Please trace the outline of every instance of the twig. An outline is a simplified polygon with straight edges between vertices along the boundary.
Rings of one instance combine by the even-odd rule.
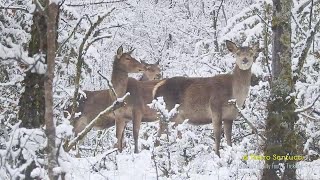
[[[87,51],[89,47],[89,46],[84,47],[87,41],[93,32],[95,28],[99,26],[105,18],[109,16],[115,9],[116,8],[112,8],[108,13],[106,13],[102,16],[98,16],[98,17],[95,23],[93,25],[89,17],[88,15],[87,17],[89,22],[92,24],[89,29],[86,33],[84,38],[79,47],[77,62],[76,67],[75,87],[75,89],[74,96],[72,102],[71,121],[72,123],[74,120],[75,112],[77,104],[76,102],[80,85],[80,79],[82,66],[84,61],[83,57]]]
[[[76,25],[71,33],[65,41],[63,41],[63,42],[59,47],[57,51],[58,56],[59,55],[62,49],[62,48],[69,40],[75,32],[80,24],[84,17],[81,17],[77,24]]]
[[[118,97],[116,92],[115,91],[115,90],[112,85],[110,81],[104,76],[102,75],[100,70],[97,71],[97,72],[101,77],[107,81],[107,84],[109,88],[112,92],[115,97]]]
[[[156,179],[159,180],[159,176],[158,171],[157,163],[155,158],[156,156],[154,152],[154,148],[153,146],[152,153],[152,158],[155,166],[156,174]]]
[[[308,110],[313,107],[320,97],[320,93],[315,100],[310,104],[306,106],[299,109],[297,109],[293,112],[297,113],[300,113]]]
[[[45,12],[45,9],[38,0],[34,0],[34,5],[35,3],[36,7],[39,11],[41,15],[44,15],[45,14],[44,10]]]
[[[66,6],[78,7],[82,6],[95,5],[108,4],[115,3],[124,2],[128,0],[118,0],[116,1],[110,1],[104,2],[106,1],[94,2],[90,3],[78,4],[66,4]]]
[[[298,61],[298,66],[296,71],[295,69],[295,74],[296,74],[292,81],[296,82],[297,81],[301,73],[303,66],[312,43],[312,39],[313,40],[316,33],[320,27],[320,19],[319,19],[315,26],[309,31],[309,35],[306,40],[305,48],[304,48],[299,56]]]
[[[243,118],[248,125],[253,129],[254,133],[255,133],[259,136],[265,141],[266,141],[266,139],[263,135],[259,134],[257,128],[245,117],[240,109],[237,104],[236,100],[234,99],[230,100],[227,102],[231,105],[235,105],[234,106],[237,110],[241,117],[243,117]]]
[[[19,10],[23,11],[27,13],[30,13],[26,8],[22,7],[6,7],[0,6],[0,10],[4,9],[5,10]]]
[[[64,146],[66,152],[70,151],[71,148],[76,145],[78,141],[82,140],[89,131],[94,127],[95,123],[99,120],[101,116],[108,114],[120,108],[126,104],[125,102],[129,96],[130,94],[131,93],[127,93],[123,98],[120,98],[116,100],[113,104],[104,110],[99,113],[82,131],[73,139],[66,145]]]
[[[307,37],[307,35],[303,29],[301,24],[299,23],[298,22],[296,18],[293,14],[292,12],[291,15],[291,16],[298,28],[300,30],[304,37]]]
[[[94,39],[88,43],[85,49],[85,51],[94,43],[97,41],[98,41],[105,38],[110,38],[113,36],[111,35],[103,35],[105,36],[100,36]]]

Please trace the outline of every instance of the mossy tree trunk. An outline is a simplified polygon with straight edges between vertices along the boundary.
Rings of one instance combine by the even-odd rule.
[[[292,157],[297,155],[297,146],[298,142],[294,127],[295,123],[298,118],[295,112],[295,98],[291,94],[294,90],[294,85],[292,77],[291,62],[291,14],[292,0],[273,0],[273,7],[272,28],[273,34],[272,40],[273,44],[272,51],[272,71],[271,94],[268,104],[268,115],[266,125],[266,135],[267,139],[264,150],[264,156],[271,156],[270,160],[266,160],[266,164],[263,170],[262,180],[277,179],[296,179],[296,170],[295,165],[296,161],[292,160],[286,160],[272,159],[276,156],[288,156]],[[280,171],[279,163],[284,163],[285,170],[282,174]]]
[[[45,105],[44,90],[44,82],[45,78],[43,74],[33,73],[30,71],[28,71],[24,79],[23,83],[25,87],[25,91],[23,92],[19,102],[20,109],[18,114],[18,118],[22,121],[21,126],[27,128],[38,128],[44,124]],[[33,16],[33,24],[31,28],[31,40],[29,44],[28,52],[30,58],[39,53],[44,54],[48,53],[47,52],[47,29],[46,18],[44,13],[36,10]]]

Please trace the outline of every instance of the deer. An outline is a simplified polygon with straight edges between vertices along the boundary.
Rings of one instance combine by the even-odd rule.
[[[152,92],[156,84],[160,83],[160,80],[140,81],[133,78],[129,78],[128,81],[127,91],[130,95],[127,102],[127,109],[121,109],[123,114],[121,116],[126,118],[120,118],[116,117],[116,127],[117,147],[120,153],[122,152],[123,146],[123,142],[124,130],[127,123],[132,120],[133,127],[134,149],[134,153],[139,153],[138,144],[139,134],[141,122],[151,122],[158,121],[158,115],[156,110],[152,109],[148,106],[153,100]]]
[[[141,63],[145,65],[146,69],[139,80],[140,81],[157,80],[161,79],[162,75],[161,74],[161,70],[159,66],[160,62],[160,60],[156,61],[156,63],[152,64],[146,62],[142,60],[141,61],[140,59]]]
[[[227,40],[226,45],[227,49],[234,55],[236,60],[234,69],[231,74],[221,74],[211,77],[174,77],[160,81],[153,89],[153,95],[154,99],[162,96],[167,105],[167,108],[172,109],[176,104],[180,104],[178,112],[172,119],[175,125],[183,123],[187,119],[188,123],[195,125],[209,124],[212,123],[214,132],[215,142],[215,152],[220,158],[220,151],[219,153],[221,135],[222,121],[224,125],[224,131],[228,146],[232,146],[231,137],[233,120],[237,119],[238,111],[234,105],[229,104],[228,101],[235,98],[238,106],[242,107],[249,92],[251,77],[251,68],[259,51],[259,45],[258,43],[251,47],[245,46],[242,47],[237,45],[231,41]]]
[[[114,102],[115,98],[110,89],[105,90],[93,91],[84,91],[86,95],[86,99],[80,99],[79,105],[77,110],[81,112],[81,116],[75,119],[73,132],[74,131],[76,135],[84,129],[98,114],[109,106]],[[131,56],[132,50],[126,53],[123,52],[123,47],[121,46],[117,49],[117,53],[114,58],[111,80],[114,89],[118,97],[124,96],[127,90],[128,74],[131,73],[138,73],[147,71],[149,64],[141,63]],[[100,130],[111,127],[115,124],[114,119],[115,119],[114,114],[110,114],[101,117],[95,125],[96,129]],[[156,69],[156,74],[150,73],[144,75],[151,78],[157,78],[160,73]],[[71,112],[70,106],[67,111]]]
[[[86,98],[80,98],[78,101],[78,105],[77,112],[81,112],[81,116],[85,116],[87,118],[83,118],[79,121],[80,117],[77,118],[74,128],[74,132],[77,134],[83,130],[91,121],[93,119],[102,111],[108,107],[113,101],[110,95],[110,91],[108,88],[107,90],[89,91],[84,90],[85,95],[86,93]],[[139,81],[158,80],[161,78],[161,70],[159,66],[159,60],[155,63],[151,64],[141,60],[141,63],[145,66],[145,70],[139,80]],[[109,115],[109,116],[101,118],[95,125],[95,129],[101,130],[103,129],[107,129],[115,125],[115,118]],[[71,107],[68,107],[67,111],[71,114]]]

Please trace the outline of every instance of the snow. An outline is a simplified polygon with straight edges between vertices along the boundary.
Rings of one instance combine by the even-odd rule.
[[[117,48],[122,44],[125,50],[135,46],[134,57],[151,63],[159,60],[164,77],[182,76],[195,77],[208,77],[223,73],[230,73],[234,66],[235,58],[225,49],[225,40],[231,40],[240,45],[249,46],[257,42],[264,46],[263,37],[264,23],[257,14],[263,17],[265,3],[272,4],[272,0],[262,1],[238,1],[226,0],[224,8],[227,18],[227,24],[221,11],[219,15],[217,32],[218,36],[219,51],[215,53],[211,11],[221,2],[205,0],[200,2],[195,0],[183,1],[160,1],[157,5],[152,1],[127,0],[123,2],[90,6],[75,7],[63,5],[59,27],[59,44],[68,39],[61,49],[61,56],[56,58],[56,72],[54,82],[54,99],[57,140],[57,145],[61,145],[63,138],[73,137],[72,126],[68,119],[63,117],[63,111],[74,92],[74,78],[79,45],[93,21],[107,13],[115,6],[115,9],[98,28],[102,31],[88,39],[88,43],[105,36],[113,37],[97,41],[88,50],[84,56],[86,64],[83,68],[79,93],[85,97],[84,90],[100,90],[108,88],[105,80],[98,75],[98,70],[107,77],[111,77],[112,62]],[[229,148],[224,137],[221,140],[220,158],[214,154],[213,128],[211,124],[199,126],[189,125],[186,121],[175,128],[169,123],[171,134],[169,138],[165,135],[159,138],[160,146],[153,145],[157,138],[158,122],[142,123],[139,138],[140,153],[133,155],[132,122],[128,122],[124,136],[126,146],[122,154],[113,148],[116,141],[114,127],[105,130],[100,134],[96,131],[92,131],[80,146],[81,159],[75,157],[76,151],[65,152],[60,148],[59,166],[54,169],[55,173],[66,173],[66,179],[112,179],[116,180],[143,179],[157,179],[156,166],[158,170],[159,179],[218,179],[260,179],[264,161],[251,159],[246,160],[242,157],[253,155],[262,155],[264,142],[240,119],[234,122],[232,135],[233,146]],[[41,179],[47,179],[45,166],[47,158],[40,155],[47,144],[43,129],[27,129],[16,126],[19,98],[24,90],[23,77],[26,70],[45,75],[44,54],[39,53],[33,57],[29,57],[26,49],[30,36],[32,14],[1,10],[5,15],[0,23],[0,59],[8,78],[0,83],[0,165],[0,179],[24,178],[24,169],[34,160],[37,167],[31,172],[31,176]],[[319,117],[313,110],[320,110],[320,101],[315,101],[320,92],[319,58],[316,54],[320,49],[319,33],[315,38],[315,51],[310,50],[302,71],[303,77],[295,85],[295,92],[291,95],[296,97],[297,111],[305,111],[299,115],[297,128],[306,138],[302,147],[307,158],[319,155],[320,140]],[[258,83],[250,87],[250,93],[245,102],[245,107],[241,111],[258,129],[260,133],[264,133],[268,98],[270,94],[270,85],[265,77],[270,77],[265,60],[264,54],[260,53],[252,67],[252,73],[261,79]],[[305,45],[304,37],[311,32],[300,32],[299,27],[307,29],[309,20],[293,13],[299,24],[292,23],[293,35],[292,49],[293,59],[292,68],[296,68],[301,51]],[[311,162],[303,161],[297,163],[298,179],[320,179],[320,159]],[[160,111],[166,120],[180,111],[178,105],[171,110],[167,110],[162,97],[150,104]],[[32,13],[36,6],[30,1],[23,1],[21,5],[13,3],[12,7],[24,7]],[[294,13],[303,3],[307,1],[295,1]],[[169,161],[171,166],[168,178],[165,175],[164,168],[169,167]],[[0,5],[6,7],[9,1],[0,0]],[[18,160],[21,156],[27,161],[21,165]],[[19,68],[20,63],[28,65],[28,69]],[[181,139],[177,138],[177,130],[182,132]],[[88,0],[80,0],[76,2],[80,4],[89,2]],[[270,61],[272,43],[268,45]],[[52,0],[51,3],[61,3],[61,0]],[[64,4],[72,4],[72,0],[67,0]],[[309,13],[309,6],[302,12]],[[78,23],[75,33],[70,35]],[[319,16],[315,16],[313,24]],[[166,154],[169,149],[170,157]],[[269,15],[268,22],[272,22]],[[117,100],[122,103],[123,98]],[[1,136],[6,133],[8,137]]]

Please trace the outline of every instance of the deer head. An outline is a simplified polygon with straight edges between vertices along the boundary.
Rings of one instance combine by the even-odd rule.
[[[152,80],[157,80],[161,79],[162,75],[161,77],[161,70],[159,66],[159,64],[157,61],[155,64],[151,64],[144,62],[146,61],[141,60],[141,63],[145,65],[146,71],[144,72],[144,76],[145,75],[147,79]]]
[[[131,55],[134,49],[128,52],[124,53],[123,51],[123,47],[121,46],[120,46],[117,51],[117,55],[115,57],[114,64],[115,62],[119,70],[129,73],[136,73],[141,72],[146,70],[146,69],[145,65],[136,60],[135,58],[131,57]]]
[[[228,40],[226,41],[226,45],[229,51],[236,55],[236,63],[241,70],[246,70],[250,69],[252,65],[255,60],[255,55],[259,50],[259,45],[258,43],[256,44],[252,47],[239,47],[234,43]]]

